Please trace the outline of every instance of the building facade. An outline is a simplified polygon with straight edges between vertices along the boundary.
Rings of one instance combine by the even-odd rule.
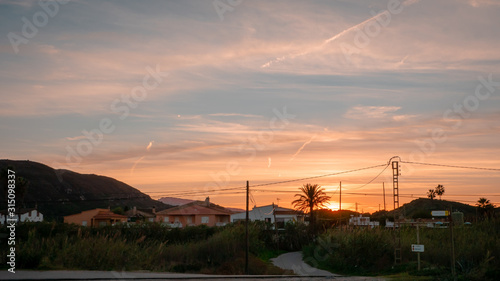
[[[161,211],[156,213],[156,221],[172,227],[179,227],[203,225],[212,226],[223,226],[230,222],[231,211],[227,209],[212,203],[210,203],[208,196],[205,201],[197,201]]]
[[[278,225],[278,227],[283,227],[286,222],[304,222],[304,214],[295,210],[281,207],[272,204],[267,206],[255,207],[249,212],[249,220],[254,221],[263,221],[268,222],[273,224],[276,222]],[[231,215],[231,222],[241,221],[246,219],[246,212],[242,212]]]
[[[86,211],[80,213],[67,216],[64,217],[64,222],[71,224],[71,223],[84,226],[96,227],[99,226],[113,225],[117,223],[127,223],[127,216],[119,215],[112,212],[108,209],[98,209],[100,208]]]

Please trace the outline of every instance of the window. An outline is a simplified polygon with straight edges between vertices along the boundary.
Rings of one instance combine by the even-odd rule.
[[[164,222],[169,222],[169,217],[167,216],[165,217],[164,218]]]
[[[201,223],[208,224],[209,222],[209,217],[208,216],[204,216],[202,217],[201,218]]]
[[[82,226],[87,226],[87,221],[82,221]]]
[[[190,217],[187,217],[187,223],[190,224],[192,223],[192,217],[188,216]]]
[[[265,222],[270,223],[271,223],[271,218],[265,218]]]

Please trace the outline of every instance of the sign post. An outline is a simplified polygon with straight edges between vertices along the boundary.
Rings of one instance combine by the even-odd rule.
[[[424,252],[424,245],[418,244],[412,244],[411,246],[412,252]]]

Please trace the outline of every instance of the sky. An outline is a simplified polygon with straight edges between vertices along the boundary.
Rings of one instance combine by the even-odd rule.
[[[22,1],[0,0],[0,131],[0,158],[37,161],[55,168],[114,177],[156,198],[167,196],[204,200],[208,195],[212,201],[223,206],[245,208],[245,181],[250,183],[250,204],[260,206],[275,203],[289,208],[301,184],[320,184],[332,198],[329,208],[339,208],[339,185],[342,180],[342,208],[370,212],[384,208],[383,187],[385,182],[386,209],[393,209],[391,158],[400,164],[399,190],[401,204],[426,195],[427,191],[440,184],[446,186],[443,198],[473,204],[482,196],[500,205],[500,122],[500,0],[317,1],[244,1],[240,0],[176,1]],[[415,162],[491,169],[478,169],[422,165]]]

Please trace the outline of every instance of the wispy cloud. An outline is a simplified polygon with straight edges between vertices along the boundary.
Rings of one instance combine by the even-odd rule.
[[[231,117],[240,117],[253,118],[257,118],[262,117],[262,116],[251,114],[232,113],[231,113],[215,113],[211,114],[207,114],[210,116],[214,116]]]
[[[344,115],[345,118],[352,119],[360,120],[367,119],[379,119],[388,117],[392,113],[401,109],[401,107],[395,106],[355,106],[348,110]]]

